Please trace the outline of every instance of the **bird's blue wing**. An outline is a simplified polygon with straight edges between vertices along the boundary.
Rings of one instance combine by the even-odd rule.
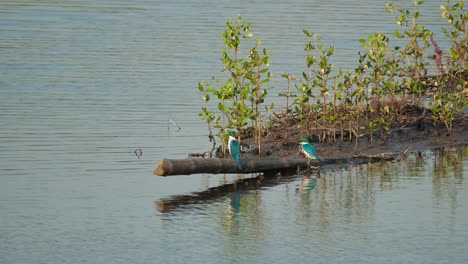
[[[230,147],[230,153],[234,160],[235,159],[237,161],[238,167],[241,171],[242,169],[242,167],[240,159],[240,145],[238,141],[236,140],[231,140],[229,144],[230,144],[229,149]]]
[[[317,156],[315,148],[310,144],[304,144],[303,143],[302,148],[304,151],[305,152],[311,157],[309,158],[316,159],[317,159]]]
[[[236,160],[239,160],[240,158],[240,145],[238,141],[236,140],[232,140],[230,144],[230,153],[232,157]]]

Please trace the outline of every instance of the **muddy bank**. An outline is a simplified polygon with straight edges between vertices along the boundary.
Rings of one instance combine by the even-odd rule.
[[[408,153],[443,147],[463,145],[468,145],[468,115],[465,114],[456,120],[452,133],[448,135],[446,129],[442,126],[436,127],[427,122],[423,123],[407,124],[392,128],[390,132],[385,138],[377,131],[373,136],[372,141],[367,133],[360,135],[358,143],[354,140],[353,141],[319,142],[318,135],[323,131],[316,129],[311,129],[308,137],[310,141],[315,147],[320,157],[328,159],[349,159],[362,156],[374,156],[384,154]],[[299,150],[300,131],[298,125],[288,127],[286,136],[286,128],[278,126],[269,129],[262,141],[262,156],[283,157],[287,158],[302,157]],[[243,156],[252,156],[257,155],[258,149],[254,147],[256,143],[252,137],[242,140],[242,144],[251,148],[244,152]]]

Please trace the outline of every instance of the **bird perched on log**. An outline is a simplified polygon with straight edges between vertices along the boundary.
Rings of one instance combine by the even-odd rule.
[[[319,156],[318,158],[315,148],[308,142],[307,138],[302,138],[300,143],[301,145],[301,151],[309,160],[314,160],[323,161]]]
[[[229,135],[228,148],[231,155],[234,160],[236,160],[239,170],[242,170],[242,167],[240,159],[240,145],[238,140],[234,137],[234,133],[231,131],[227,134]]]

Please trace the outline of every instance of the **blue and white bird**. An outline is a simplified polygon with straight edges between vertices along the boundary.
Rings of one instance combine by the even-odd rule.
[[[227,134],[229,135],[228,148],[231,155],[234,160],[236,160],[239,170],[242,170],[242,167],[240,157],[240,145],[238,140],[234,137],[234,133],[231,131]]]
[[[323,161],[319,156],[318,158],[315,148],[308,142],[307,138],[302,138],[300,143],[301,145],[301,152],[310,160],[314,160]]]

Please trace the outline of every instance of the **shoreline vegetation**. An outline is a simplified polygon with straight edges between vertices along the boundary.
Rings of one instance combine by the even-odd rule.
[[[261,40],[253,40],[251,25],[239,16],[235,21],[228,19],[222,35],[224,46],[222,53],[223,71],[227,73],[227,80],[223,81],[213,78],[208,82],[200,81],[197,88],[202,93],[204,104],[198,116],[206,122],[212,149],[203,153],[195,153],[191,156],[208,156],[226,157],[227,131],[235,131],[242,147],[243,156],[278,157],[291,157],[297,155],[300,138],[305,137],[316,146],[320,156],[327,158],[337,158],[365,156],[370,157],[393,153],[403,154],[407,152],[447,146],[468,144],[468,99],[468,14],[462,1],[455,3],[448,0],[441,6],[441,16],[447,20],[447,26],[441,29],[444,35],[436,38],[445,38],[450,42],[450,50],[443,51],[437,43],[435,34],[417,21],[425,1],[414,1],[411,11],[386,1],[386,12],[394,16],[397,25],[393,36],[407,43],[401,46],[392,45],[389,37],[381,33],[374,33],[359,41],[363,49],[357,52],[357,64],[353,70],[345,71],[331,63],[335,47],[325,47],[316,34],[303,29],[305,39],[304,54],[305,66],[301,76],[294,76],[288,73],[280,73],[287,83],[287,91],[277,94],[284,98],[286,107],[277,111],[274,104],[266,105],[265,100],[272,90],[268,85],[273,75],[269,68],[272,52],[265,48]],[[435,68],[436,73],[428,74],[430,67]]]

